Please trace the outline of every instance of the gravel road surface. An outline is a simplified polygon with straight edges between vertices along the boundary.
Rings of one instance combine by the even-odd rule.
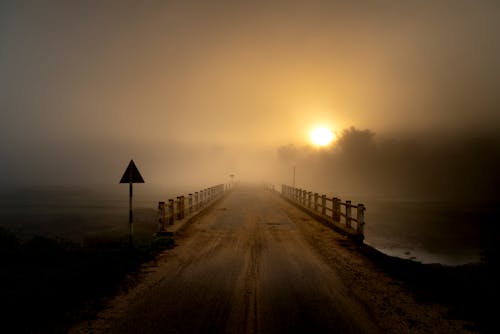
[[[360,257],[356,257],[354,247],[344,238],[317,222],[273,193],[256,188],[234,188],[234,190],[182,232],[176,240],[178,246],[163,253],[156,262],[145,267],[142,281],[128,293],[116,297],[97,319],[74,327],[71,333],[392,333],[445,332],[449,329],[460,333],[459,327],[444,326],[439,309],[418,306],[402,289]]]

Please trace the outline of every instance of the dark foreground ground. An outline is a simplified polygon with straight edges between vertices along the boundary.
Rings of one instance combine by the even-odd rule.
[[[499,276],[497,252],[485,253],[485,264],[454,267],[421,264],[386,256],[369,247],[356,245],[273,194],[253,189],[242,189],[221,200],[211,211],[189,226],[176,240],[177,246],[156,257],[161,251],[172,246],[172,240],[167,238],[145,240],[133,250],[119,241],[95,240],[83,246],[57,240],[37,238],[23,244],[6,231],[1,231],[0,250],[0,285],[2,332],[31,333],[66,333],[72,327],[71,332],[152,332],[189,333],[193,332],[272,333],[284,332],[333,333],[421,333],[498,332],[495,304],[499,296],[497,284]]]
[[[174,239],[163,237],[152,237],[154,226],[149,226],[138,232],[143,236],[136,241],[135,247],[130,248],[126,237],[112,235],[89,238],[82,244],[60,239],[51,239],[40,236],[27,241],[21,242],[7,230],[0,229],[0,333],[65,333],[72,324],[95,316],[96,312],[103,307],[106,299],[125,291],[137,283],[140,266],[144,263],[153,260],[156,255],[165,249],[173,247]]]

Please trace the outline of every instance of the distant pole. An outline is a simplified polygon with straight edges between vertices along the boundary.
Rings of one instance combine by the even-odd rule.
[[[295,188],[295,181],[296,171],[296,167],[294,164],[293,169],[293,182],[292,187]]]
[[[129,184],[129,245],[132,246],[133,244],[133,198],[133,184],[131,181]]]

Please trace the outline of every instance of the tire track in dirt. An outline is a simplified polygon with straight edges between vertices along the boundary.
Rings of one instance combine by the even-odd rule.
[[[119,296],[99,316],[98,320],[74,327],[72,333],[261,333],[378,333],[379,329],[362,304],[352,297],[351,292],[343,283],[338,274],[310,245],[298,226],[279,205],[260,189],[242,188],[235,190],[212,210],[188,227],[181,235],[176,248],[166,251],[138,286],[125,295]]]

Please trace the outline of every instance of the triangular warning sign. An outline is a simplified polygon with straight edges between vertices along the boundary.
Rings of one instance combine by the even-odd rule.
[[[144,183],[144,181],[134,162],[131,160],[120,181],[120,183]]]

